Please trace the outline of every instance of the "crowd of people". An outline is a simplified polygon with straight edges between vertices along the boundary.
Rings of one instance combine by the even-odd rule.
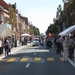
[[[67,61],[69,56],[70,59],[74,58],[75,59],[74,53],[75,47],[75,35],[71,36],[62,36],[64,37],[58,36],[58,37],[56,41],[57,49],[57,53],[63,52],[63,55],[64,61]]]
[[[60,36],[60,35],[56,37],[51,37],[53,36],[48,35],[46,39],[46,43],[48,50],[50,46],[51,49],[53,47],[51,46],[56,46],[56,53],[60,54],[62,51],[63,55],[64,61],[68,61],[68,58],[73,59],[75,63],[75,35],[71,36]]]
[[[5,56],[8,56],[6,55],[11,54],[11,40],[8,38],[0,38],[0,55],[4,53],[5,52]],[[4,51],[4,50],[5,50],[6,51]]]
[[[59,36],[55,37],[54,36],[50,36],[50,34],[46,37],[45,42],[46,40],[46,45],[48,49],[51,48],[53,47],[51,46],[56,46],[56,53],[61,54],[59,53],[63,52],[63,55],[64,61],[67,61],[69,56],[70,59],[74,58],[74,62],[75,60],[75,35],[71,36],[61,36],[63,37]],[[11,54],[11,50],[12,46],[11,45],[11,39],[7,38],[0,38],[0,55],[4,53],[2,52],[4,52],[6,57],[8,55]],[[24,37],[21,39],[22,45],[27,45],[28,39],[25,37]],[[44,37],[39,38],[40,40],[39,41],[41,46],[43,46],[44,39],[42,38]],[[20,42],[20,40],[17,40],[17,46],[19,46]],[[30,42],[32,42],[32,38],[29,38]],[[5,51],[2,50],[4,49]]]
[[[27,37],[22,37],[21,41],[22,39],[22,45],[27,45]]]
[[[7,55],[11,54],[11,48],[13,47],[17,47],[21,45],[24,46],[22,45],[27,45],[28,41],[32,42],[32,38],[30,37],[21,37],[21,42],[20,39],[17,38],[14,45],[12,45],[12,39],[8,37],[4,38],[0,37],[0,55],[4,54],[5,52],[5,56],[9,56]]]
[[[47,49],[52,48],[52,47],[54,44],[54,37],[49,34],[46,38],[46,43]]]

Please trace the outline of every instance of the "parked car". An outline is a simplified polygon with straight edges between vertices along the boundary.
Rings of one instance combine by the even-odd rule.
[[[33,42],[33,46],[38,46],[39,44],[39,38],[34,38]]]

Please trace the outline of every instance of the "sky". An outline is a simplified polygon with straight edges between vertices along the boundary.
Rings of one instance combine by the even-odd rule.
[[[33,24],[35,26],[39,28],[40,32],[41,33],[45,33],[49,25],[53,23],[53,18],[56,18],[57,7],[61,4],[63,8],[63,4],[62,0],[3,0],[7,3],[11,3],[12,4],[16,3],[18,11],[22,16],[28,17],[29,22]]]

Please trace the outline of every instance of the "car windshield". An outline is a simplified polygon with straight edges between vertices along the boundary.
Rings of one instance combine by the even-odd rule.
[[[34,41],[39,41],[39,39],[34,39]]]

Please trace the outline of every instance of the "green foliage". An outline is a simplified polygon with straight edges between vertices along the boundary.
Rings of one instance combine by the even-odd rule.
[[[50,24],[50,25],[46,31],[46,35],[48,35],[50,33],[54,34],[56,31],[54,24]]]
[[[75,21],[73,19],[73,13],[75,13],[75,0],[69,0],[69,2],[65,3],[64,4],[64,9],[63,11],[60,4],[57,9],[56,18],[53,19],[53,22],[55,23],[51,24],[50,25],[46,31],[46,35],[48,35],[48,33],[58,34],[59,32],[63,31],[63,26],[64,26],[66,27],[64,28],[70,27],[68,26],[74,25]],[[64,25],[62,24],[64,23]]]
[[[13,9],[11,4],[8,5],[9,11],[9,19],[8,20],[9,24],[12,24],[14,28],[15,27],[17,26],[17,25],[16,12],[17,11]]]
[[[34,28],[34,35],[40,35],[40,32],[38,28],[36,28],[38,27]]]
[[[29,25],[29,32],[31,36],[34,32],[33,29],[33,25]]]

